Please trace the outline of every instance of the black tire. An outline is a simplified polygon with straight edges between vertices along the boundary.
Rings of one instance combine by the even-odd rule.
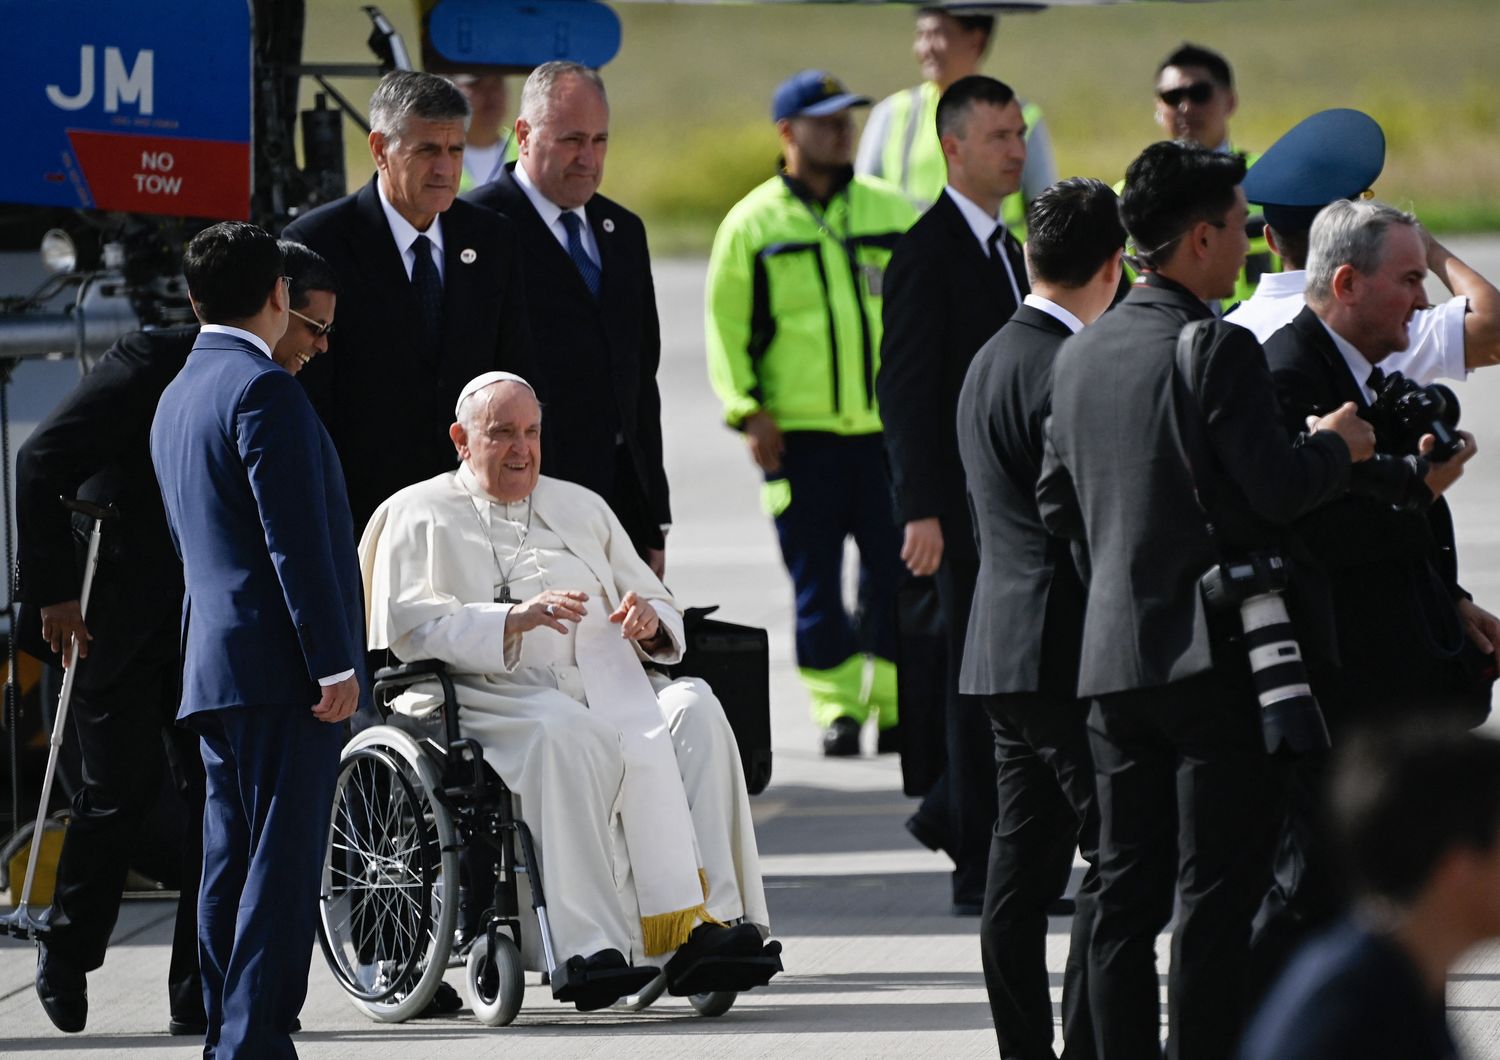
[[[723,1015],[731,1009],[738,995],[733,991],[718,991],[708,993],[689,995],[689,1001],[693,1008],[701,1015],[705,1017],[718,1017]]]

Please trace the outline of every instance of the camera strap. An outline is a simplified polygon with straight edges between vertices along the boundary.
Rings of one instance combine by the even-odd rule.
[[[1203,428],[1203,415],[1200,397],[1202,370],[1201,351],[1211,338],[1215,319],[1192,320],[1182,327],[1177,340],[1174,358],[1174,411],[1190,477],[1193,481],[1195,499],[1203,516],[1206,528],[1211,540],[1216,540],[1215,529],[1209,511],[1210,497],[1206,495],[1205,484],[1211,478],[1197,474],[1199,468],[1208,466],[1209,452]]]

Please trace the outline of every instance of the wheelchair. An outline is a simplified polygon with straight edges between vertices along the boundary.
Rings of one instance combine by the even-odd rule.
[[[318,938],[328,965],[353,1004],[377,1022],[402,1022],[426,1011],[450,967],[462,961],[470,1006],[481,1024],[508,1026],[520,1011],[525,990],[519,877],[525,878],[541,954],[549,971],[543,977],[554,998],[588,1011],[609,1006],[622,1011],[642,1011],[666,991],[666,974],[649,968],[589,969],[578,955],[559,963],[551,935],[531,830],[514,812],[512,793],[484,760],[479,743],[460,735],[454,686],[442,662],[427,661],[382,668],[375,673],[374,699],[384,722],[356,734],[342,751],[319,901]],[[471,847],[493,859],[493,895],[482,917],[459,916],[463,897],[461,861]],[[441,687],[445,705],[424,719],[394,712],[390,701],[414,684],[435,682]],[[733,1006],[737,992],[722,991],[688,996],[700,1015],[721,1016]],[[470,880],[468,901],[480,901],[481,881]],[[781,969],[779,958],[770,957],[766,977]]]

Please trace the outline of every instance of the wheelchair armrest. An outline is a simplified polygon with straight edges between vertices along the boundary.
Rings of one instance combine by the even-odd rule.
[[[393,687],[403,687],[417,682],[427,677],[446,672],[446,664],[440,660],[432,659],[379,668],[373,676],[378,689],[382,686]]]

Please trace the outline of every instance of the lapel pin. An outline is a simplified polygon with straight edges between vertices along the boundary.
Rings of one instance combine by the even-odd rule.
[[[602,221],[602,228],[604,232],[611,233],[614,231],[615,225],[612,219],[607,218]]]
[[[463,264],[471,264],[475,262],[477,258],[476,252],[471,248],[464,248],[460,254],[460,259]]]

